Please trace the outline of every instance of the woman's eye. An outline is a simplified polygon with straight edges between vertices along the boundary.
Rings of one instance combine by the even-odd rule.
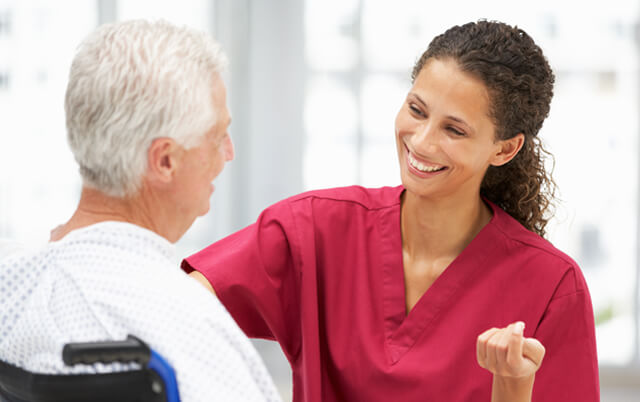
[[[422,111],[416,106],[412,104],[409,104],[409,107],[412,112],[418,115],[422,116],[424,115]]]
[[[453,127],[447,127],[447,130],[458,136],[464,136],[465,134],[465,133]]]

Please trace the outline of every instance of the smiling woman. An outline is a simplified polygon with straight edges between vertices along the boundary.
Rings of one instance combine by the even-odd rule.
[[[395,136],[403,186],[374,189],[350,187],[308,192],[282,201],[266,209],[255,223],[184,260],[183,269],[208,282],[243,330],[250,336],[278,340],[294,371],[294,401],[393,400],[409,401],[438,400],[454,401],[485,400],[514,402],[535,400],[598,401],[599,393],[593,314],[588,290],[578,265],[543,238],[550,195],[545,186],[552,181],[541,167],[541,149],[535,137],[549,111],[554,76],[538,45],[522,30],[502,23],[482,21],[453,27],[433,40],[414,68],[413,85],[396,118]]]
[[[480,186],[489,166],[501,166],[510,161],[519,151],[523,142],[523,134],[518,134],[507,140],[496,140],[495,127],[489,112],[490,102],[486,87],[481,80],[461,70],[453,59],[440,60],[432,58],[422,68],[415,80],[414,85],[396,119],[396,132],[402,179],[405,187],[412,186],[412,193],[435,198],[451,197],[457,192],[467,192],[454,196],[466,198]],[[420,180],[432,177],[434,180]]]
[[[517,148],[515,153],[500,164],[489,163],[482,179],[481,191],[483,195],[500,206],[527,228],[543,236],[548,219],[547,211],[552,200],[555,184],[545,170],[544,159],[546,152],[537,138],[537,134],[549,113],[555,77],[541,50],[524,31],[497,28],[483,35],[479,35],[484,28],[479,24],[469,28],[455,27],[450,30],[448,35],[441,35],[435,39],[416,64],[412,73],[416,87],[427,61],[447,59],[456,61],[458,75],[465,71],[468,95],[459,90],[457,104],[469,110],[479,111],[482,116],[470,116],[480,124],[490,119],[489,140],[502,142],[515,139]],[[481,52],[473,47],[494,47],[489,51]],[[480,85],[473,88],[474,78]],[[512,159],[512,163],[496,169]],[[501,42],[501,36],[509,39]],[[519,62],[527,59],[528,64]],[[453,80],[460,77],[447,77]]]
[[[470,199],[478,199],[478,191],[489,166],[501,166],[511,161],[522,147],[524,135],[520,133],[507,140],[496,140],[495,126],[489,113],[490,101],[486,87],[481,80],[460,69],[458,62],[451,58],[442,59],[430,58],[422,67],[407,98],[396,119],[396,134],[402,182],[406,190],[402,219],[416,216],[426,202],[432,205],[446,203],[449,209],[454,205],[463,210]],[[411,278],[406,284],[406,294],[407,309],[411,310],[425,292],[463,249],[459,249],[435,263],[431,267],[417,268],[405,263],[405,275]],[[460,240],[461,248],[465,247],[490,220],[491,212],[479,201],[476,207],[477,222],[471,226],[471,233],[460,233],[466,238]],[[406,258],[410,260],[415,251],[408,249]],[[417,249],[424,248],[423,244],[415,244]],[[449,238],[459,237],[450,232]],[[432,239],[424,244],[434,244]],[[424,236],[416,233],[416,239]],[[405,248],[412,247],[408,243]]]

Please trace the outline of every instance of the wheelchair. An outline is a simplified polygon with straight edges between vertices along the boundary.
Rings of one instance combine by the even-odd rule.
[[[180,398],[174,370],[166,360],[138,338],[129,335],[126,340],[82,343],[71,343],[64,346],[62,359],[66,365],[121,362],[125,363],[134,362],[140,364],[140,369],[117,372],[94,374],[42,374],[29,372],[0,360],[0,402],[7,402],[141,402],[179,402]]]

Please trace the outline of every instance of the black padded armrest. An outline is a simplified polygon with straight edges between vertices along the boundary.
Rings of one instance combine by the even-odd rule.
[[[122,362],[134,362],[145,365],[149,362],[151,354],[150,348],[144,342],[132,335],[128,335],[127,339],[122,341],[107,341],[97,342],[75,343],[66,344],[63,349],[63,360],[66,365],[84,364]]]

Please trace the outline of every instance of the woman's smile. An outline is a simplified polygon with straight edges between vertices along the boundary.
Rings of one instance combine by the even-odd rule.
[[[431,162],[417,156],[411,152],[405,143],[405,149],[406,159],[408,170],[413,174],[425,178],[432,177],[441,173],[442,173],[449,168],[447,166]]]

